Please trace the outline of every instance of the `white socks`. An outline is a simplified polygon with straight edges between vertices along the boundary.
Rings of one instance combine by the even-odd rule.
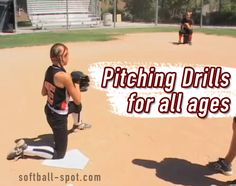
[[[73,117],[74,124],[77,124],[78,125],[82,123],[81,116],[81,111],[78,115],[78,113],[72,113],[72,117]]]
[[[24,152],[24,155],[28,156],[39,157],[46,159],[52,159],[54,154],[54,149],[52,147],[48,146],[26,146],[28,147],[24,150],[23,154]]]

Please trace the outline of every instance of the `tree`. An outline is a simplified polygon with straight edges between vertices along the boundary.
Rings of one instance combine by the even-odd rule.
[[[112,5],[114,0],[99,0],[102,2],[106,4]]]
[[[114,5],[112,4],[114,4],[114,0],[101,0],[99,1],[107,5],[108,9],[110,9],[111,11],[111,8],[113,13],[113,9]],[[116,0],[116,7],[118,7],[118,0]],[[106,11],[107,11],[107,10],[106,9]]]
[[[125,3],[126,1],[126,11],[127,11],[133,16],[133,20],[136,21],[148,21],[146,22],[154,21],[155,15],[155,1],[153,0],[124,0]]]
[[[232,12],[236,12],[236,0],[231,0],[231,10]]]

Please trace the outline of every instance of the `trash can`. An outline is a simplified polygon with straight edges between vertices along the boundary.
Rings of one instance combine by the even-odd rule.
[[[117,19],[116,20],[118,23],[123,21],[122,20],[121,14],[117,14]]]
[[[110,13],[104,13],[103,16],[103,25],[106,26],[111,26],[112,24],[112,14]]]

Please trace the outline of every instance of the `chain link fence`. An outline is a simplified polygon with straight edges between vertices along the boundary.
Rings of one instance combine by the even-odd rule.
[[[159,23],[174,24],[179,24],[184,14],[188,11],[192,11],[192,18],[195,25],[232,26],[236,26],[236,0],[2,0],[5,4],[1,6],[1,14],[4,15],[5,22],[10,19],[10,15],[15,14],[16,23],[7,23],[11,28],[32,27],[38,29],[42,29],[50,27],[59,27],[68,29],[76,27],[81,27],[102,26],[103,24],[102,20],[105,14],[110,13],[113,15],[113,19],[110,20],[114,22],[114,17],[116,22],[148,23],[159,24]],[[14,2],[14,12],[10,14],[11,11],[5,7],[8,2]],[[2,29],[3,27],[4,21],[1,21]],[[8,14],[3,11],[8,12]]]
[[[30,26],[36,29],[61,28],[65,28],[67,29],[79,27],[90,27],[95,26],[100,24],[100,14],[101,14],[99,6],[99,0],[16,0],[16,16],[17,24],[18,28],[26,26],[26,27]]]
[[[110,0],[101,0],[105,4],[110,4],[110,6],[103,8],[102,12],[107,12],[114,13],[113,9],[115,1],[117,1],[117,8],[116,13],[122,15],[122,21],[136,22],[157,23],[168,23],[170,24],[175,23],[179,23],[184,14],[188,11],[192,11],[192,17],[195,24],[212,25],[219,25],[236,26],[236,0]]]

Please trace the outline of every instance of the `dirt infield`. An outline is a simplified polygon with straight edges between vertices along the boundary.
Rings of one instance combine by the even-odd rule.
[[[0,128],[2,132],[0,141],[1,151],[0,159],[1,169],[0,186],[19,186],[23,185],[38,186],[46,185],[55,186],[66,186],[65,181],[56,180],[52,181],[19,181],[21,176],[28,178],[31,172],[40,175],[52,173],[56,176],[66,175],[73,179],[69,182],[76,186],[149,186],[188,185],[198,186],[221,185],[223,181],[236,179],[235,173],[229,177],[218,174],[208,175],[208,172],[204,166],[208,161],[216,159],[220,156],[224,156],[228,149],[232,133],[231,126],[232,118],[212,119],[186,118],[168,119],[142,119],[121,117],[111,113],[109,103],[104,92],[95,89],[91,86],[87,93],[83,93],[82,97],[84,108],[83,117],[85,121],[93,125],[92,129],[69,135],[68,149],[78,148],[89,157],[90,161],[86,168],[82,171],[48,167],[41,165],[42,160],[36,160],[28,159],[15,162],[6,160],[7,153],[13,147],[15,138],[33,138],[39,135],[50,134],[51,131],[46,121],[43,110],[45,100],[40,93],[45,70],[50,63],[49,58],[49,52],[50,46],[43,46],[7,49],[0,50],[1,62],[0,72],[1,76],[1,110],[2,120]],[[231,67],[235,67],[236,54],[235,49],[236,38],[207,35],[194,33],[193,46],[172,44],[178,40],[177,33],[142,33],[140,34],[129,34],[112,41],[102,42],[66,43],[70,51],[70,63],[66,70],[70,71],[79,69],[87,73],[90,64],[102,61],[152,62],[178,64],[207,64]],[[86,175],[93,175],[94,181],[72,181],[77,172],[82,177]],[[102,176],[100,181],[95,181],[96,175]],[[233,167],[236,173],[236,165],[234,161]]]

